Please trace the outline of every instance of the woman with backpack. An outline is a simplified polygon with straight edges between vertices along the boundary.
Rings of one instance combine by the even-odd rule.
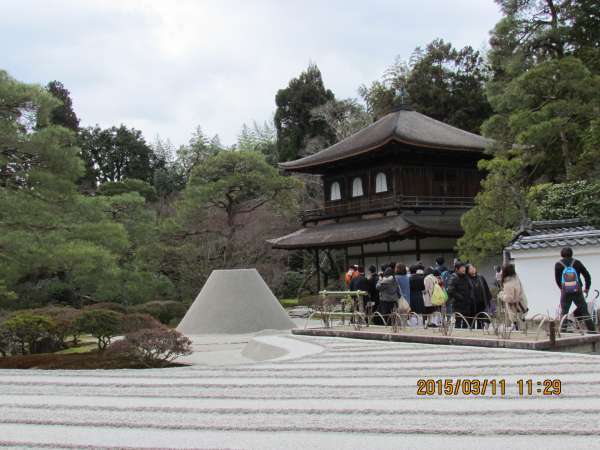
[[[447,295],[442,287],[443,283],[440,272],[437,270],[430,268],[425,271],[423,298],[425,307],[425,312],[428,322],[428,326],[437,327],[441,321],[441,317],[439,313],[442,305],[444,305],[447,300]]]

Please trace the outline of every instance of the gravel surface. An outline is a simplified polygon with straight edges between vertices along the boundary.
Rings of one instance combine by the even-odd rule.
[[[33,370],[0,370],[0,446],[19,448],[301,448],[429,448],[495,449],[518,448],[564,449],[566,442],[570,448],[598,448],[600,435],[600,356],[352,340],[340,338],[265,336],[259,338],[265,344],[287,346],[286,356],[271,361],[223,366],[199,365],[158,370],[39,371]],[[506,395],[486,395],[416,396],[417,380],[422,378],[445,379],[506,379]],[[537,380],[559,379],[563,382],[561,396],[520,396],[516,384],[520,378]],[[324,349],[314,352],[315,345]]]

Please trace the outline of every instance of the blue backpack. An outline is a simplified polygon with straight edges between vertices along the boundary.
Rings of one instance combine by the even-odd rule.
[[[572,267],[573,261],[569,266],[565,265],[561,260],[560,262],[564,268],[562,272],[561,283],[562,289],[564,293],[578,293],[580,290],[580,280],[578,272]]]
[[[448,287],[449,280],[452,274],[453,273],[448,270],[445,271],[440,274],[444,285],[444,288],[447,289]]]

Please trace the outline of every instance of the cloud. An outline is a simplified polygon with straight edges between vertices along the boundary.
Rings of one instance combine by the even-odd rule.
[[[440,36],[458,46],[470,45],[479,49],[487,40],[489,31],[499,18],[498,7],[491,1],[456,0],[450,3],[437,0],[403,1],[254,1],[134,1],[130,0],[54,1],[15,0],[3,2],[0,8],[0,52],[3,56],[3,68],[20,80],[44,84],[53,79],[61,80],[72,93],[75,108],[83,124],[107,126],[123,123],[141,129],[149,141],[158,134],[178,144],[186,142],[197,124],[210,134],[218,133],[225,143],[233,143],[243,123],[268,120],[275,109],[274,94],[313,61],[321,68],[326,86],[340,98],[355,96],[357,87],[378,77],[397,55],[407,58],[415,47]]]

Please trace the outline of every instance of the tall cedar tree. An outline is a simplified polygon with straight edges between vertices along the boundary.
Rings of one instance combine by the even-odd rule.
[[[60,81],[54,81],[48,82],[47,89],[50,93],[62,103],[50,112],[50,122],[54,125],[60,125],[77,132],[79,128],[79,119],[74,111],[71,97],[69,92]]]
[[[399,59],[387,69],[381,81],[375,81],[369,86],[362,85],[358,91],[365,101],[368,110],[375,118],[379,118],[393,110],[398,104],[409,103],[414,110],[464,130],[479,133],[481,124],[491,113],[491,108],[485,96],[484,85],[487,78],[487,74],[484,62],[478,51],[469,46],[458,49],[441,39],[436,39],[427,45],[425,49],[416,48],[408,64]]]
[[[332,145],[335,140],[335,133],[324,119],[312,117],[311,112],[314,108],[324,104],[336,97],[331,90],[325,89],[320,70],[315,64],[310,64],[306,71],[302,72],[299,77],[291,80],[287,88],[278,90],[275,100],[277,107],[274,119],[277,132],[277,145],[279,161],[287,161],[296,159],[301,156],[307,151],[307,147],[313,147],[312,151]]]
[[[80,145],[89,176],[93,176],[97,183],[121,181],[126,178],[133,178],[152,183],[155,167],[162,164],[162,161],[156,161],[154,153],[143,137],[141,131],[121,125],[118,128],[114,126],[104,130],[97,126],[82,129],[80,133]]]

